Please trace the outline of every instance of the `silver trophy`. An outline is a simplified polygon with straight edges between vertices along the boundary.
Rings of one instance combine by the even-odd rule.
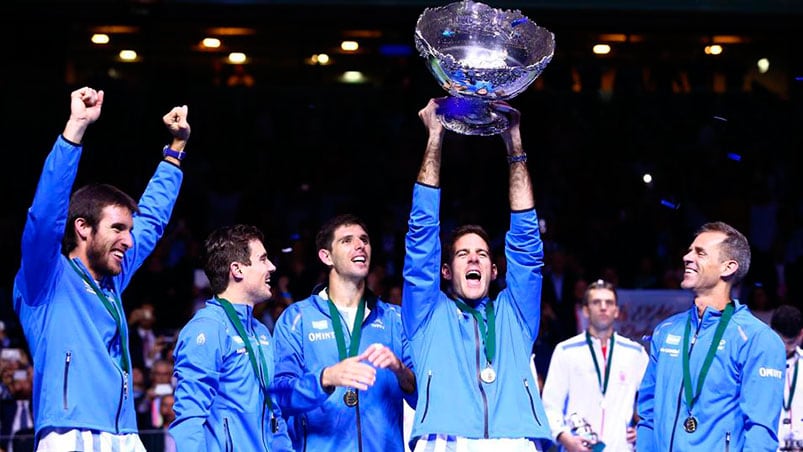
[[[439,111],[439,119],[448,130],[467,135],[494,135],[502,132],[510,126],[508,118],[491,107],[490,102],[511,99],[525,90],[542,72],[553,57],[555,44],[553,33],[537,25],[518,11],[495,9],[483,3],[465,0],[434,8],[426,8],[418,19],[415,34],[416,49],[427,61],[428,68],[450,96]]]
[[[589,448],[594,452],[600,452],[604,450],[605,446],[604,442],[600,441],[598,435],[593,430],[591,426],[586,419],[577,413],[571,413],[566,419],[566,423],[569,427],[573,435],[578,436],[583,440],[585,446]]]

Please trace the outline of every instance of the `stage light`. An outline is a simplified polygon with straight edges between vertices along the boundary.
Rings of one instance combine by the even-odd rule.
[[[759,73],[763,74],[769,71],[770,63],[767,58],[762,58],[757,61],[757,66]]]
[[[240,64],[244,63],[247,59],[246,54],[241,52],[231,52],[228,56],[228,61],[233,64]]]
[[[92,43],[101,45],[110,43],[110,39],[109,35],[102,33],[96,33],[92,35],[91,40]]]
[[[134,61],[136,60],[138,56],[136,51],[132,50],[121,50],[119,53],[119,58],[124,61],[129,62]]]
[[[221,41],[217,38],[208,37],[203,39],[201,45],[206,48],[219,48],[221,45]]]
[[[341,44],[341,49],[344,51],[349,52],[353,52],[358,50],[359,48],[359,43],[356,41],[352,41],[348,40],[346,41],[342,41]]]
[[[606,44],[597,44],[593,46],[592,50],[594,54],[601,55],[606,55],[610,53],[611,49],[610,45]]]

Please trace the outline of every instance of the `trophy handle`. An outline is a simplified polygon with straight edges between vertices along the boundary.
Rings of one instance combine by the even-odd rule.
[[[437,112],[438,118],[445,128],[459,134],[487,136],[499,134],[509,127],[510,121],[506,115],[492,108],[488,101],[472,98],[454,97],[450,96],[446,98]]]

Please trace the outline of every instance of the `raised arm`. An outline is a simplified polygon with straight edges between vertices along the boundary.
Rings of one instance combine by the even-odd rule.
[[[173,208],[177,200],[183,178],[183,172],[179,169],[190,134],[190,126],[187,120],[188,106],[175,106],[161,119],[172,136],[172,143],[164,153],[164,161],[160,163],[138,202],[139,212],[134,217],[134,247],[125,254],[124,270],[118,277],[121,289],[125,289],[134,273],[151,253],[163,235],[171,217]]]
[[[419,111],[418,115],[427,129],[429,134],[428,140],[423,159],[418,175],[417,182],[432,187],[439,187],[440,179],[441,154],[443,138],[445,131],[440,121],[437,117],[437,111],[440,105],[441,99],[431,99],[428,103],[425,108]]]
[[[511,122],[509,128],[500,135],[505,143],[509,165],[509,194],[511,209],[514,212],[533,209],[535,205],[530,175],[527,166],[527,156],[522,146],[520,131],[520,112],[503,102],[494,102],[494,108],[508,116]]]
[[[22,263],[16,284],[27,304],[37,304],[45,300],[41,295],[49,286],[48,282],[60,267],[53,264],[60,258],[62,238],[65,232],[65,224],[68,214],[69,200],[82,152],[81,141],[87,128],[99,118],[105,93],[84,86],[70,94],[70,115],[61,137],[57,139],[43,166],[33,201],[28,211],[21,244],[22,252]]]
[[[104,98],[104,91],[101,90],[97,91],[87,86],[71,92],[71,114],[66,124],[62,134],[65,139],[75,144],[80,144],[84,134],[89,125],[93,123],[99,118],[101,111]]]
[[[437,117],[437,110],[443,99],[432,99],[418,114],[429,134],[428,140],[414,189],[411,209],[405,243],[404,276],[402,312],[404,330],[408,339],[412,340],[431,313],[440,295],[440,264],[441,254],[439,213],[440,203],[440,183],[441,149],[445,130]]]
[[[184,150],[191,131],[190,125],[187,121],[188,109],[187,105],[175,107],[163,117],[163,121],[172,135],[173,139],[169,149],[177,151],[183,155]],[[181,164],[181,159],[167,154],[164,159],[178,166]]]

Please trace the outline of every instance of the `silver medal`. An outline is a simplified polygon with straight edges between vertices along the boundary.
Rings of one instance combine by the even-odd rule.
[[[481,371],[480,376],[481,380],[486,383],[492,383],[495,381],[496,377],[496,373],[494,369],[489,366],[487,367]]]

